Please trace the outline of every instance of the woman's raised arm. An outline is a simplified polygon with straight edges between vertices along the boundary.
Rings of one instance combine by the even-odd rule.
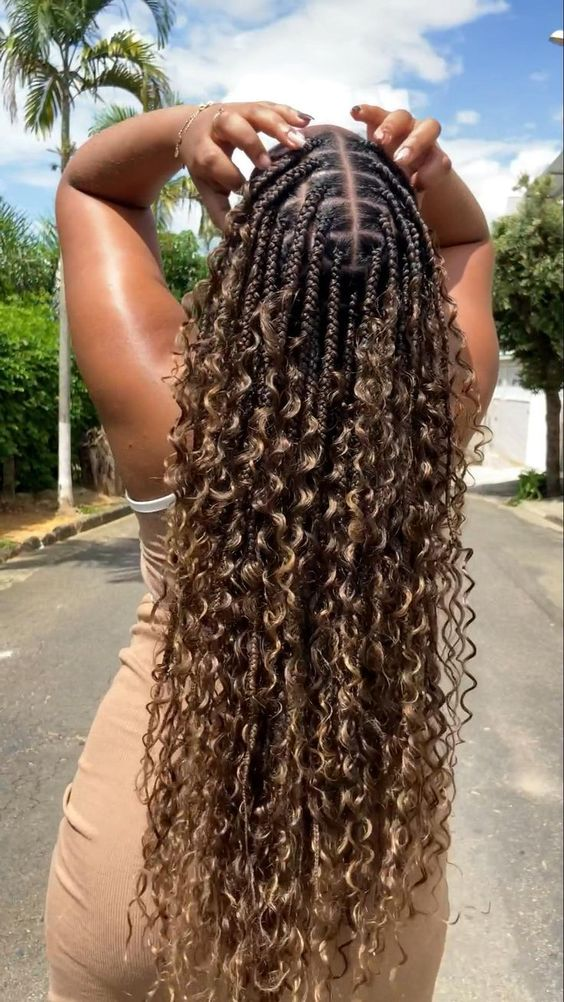
[[[178,159],[174,156],[179,134],[198,107],[182,106],[146,113],[107,129],[84,144],[72,158],[64,172],[57,192],[56,211],[64,268],[66,298],[72,340],[78,364],[103,423],[130,496],[145,499],[162,492],[163,463],[169,450],[166,438],[177,417],[177,409],[164,378],[171,374],[175,338],[183,318],[182,308],[168,290],[162,273],[155,226],[151,207],[164,183],[185,163],[215,223],[221,226],[229,207],[228,196],[244,180],[230,158],[235,146],[243,149],[257,166],[265,166],[269,159],[257,131],[267,132],[291,148],[300,144],[290,131],[306,124],[308,119],[289,107],[262,102],[251,104],[214,105],[201,110],[182,134]]]
[[[390,112],[376,106],[360,105],[352,109],[352,118],[367,124],[367,137],[381,144],[403,169],[418,192],[421,215],[438,240],[445,266],[448,291],[456,305],[458,324],[464,333],[469,357],[475,376],[480,405],[480,418],[484,417],[495,387],[498,372],[499,348],[492,310],[492,287],[494,263],[494,251],[486,219],[476,199],[463,181],[452,169],[451,161],[436,142],[441,131],[439,123],[433,119],[418,121],[406,110]],[[471,429],[464,425],[460,436],[466,441],[471,434]]]

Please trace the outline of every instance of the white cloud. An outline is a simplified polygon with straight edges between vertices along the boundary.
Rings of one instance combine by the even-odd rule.
[[[479,112],[474,110],[461,110],[456,113],[456,122],[462,125],[475,125],[479,123],[481,119],[481,116]]]
[[[345,5],[339,0],[308,0],[270,23],[256,28],[235,31],[228,15],[221,21],[214,20],[191,26],[189,17],[186,39],[177,32],[167,59],[167,66],[177,88],[188,97],[267,97],[294,103],[317,116],[326,114],[325,88],[330,88],[334,104],[329,106],[335,116],[347,112],[351,94],[354,101],[370,100],[381,83],[393,84],[397,74],[406,71],[426,82],[442,82],[458,69],[457,60],[449,61],[429,38],[428,33],[462,25],[484,14],[507,9],[504,3],[491,3],[480,0],[437,0],[432,4],[423,4],[418,0],[349,0]],[[279,13],[283,4],[272,4]]]
[[[221,14],[236,20],[247,21],[253,21],[262,20],[275,16],[277,11],[281,5],[274,0],[207,0],[206,9],[210,12]]]
[[[543,83],[547,81],[549,76],[548,72],[542,71],[534,71],[529,76],[530,80],[536,83]]]
[[[354,127],[348,110],[358,102],[378,103],[390,108],[409,107],[417,114],[426,104],[425,84],[441,83],[462,69],[457,53],[447,52],[438,33],[460,27],[485,15],[498,14],[509,9],[505,0],[434,0],[433,4],[414,0],[318,0],[246,0],[179,0],[177,24],[163,58],[173,86],[187,101],[271,99],[289,103],[315,116],[317,123],[330,122]],[[494,148],[474,140],[470,148],[463,139],[451,138],[449,146],[457,166],[478,184],[478,193],[489,216],[504,211],[505,192],[510,191],[513,178],[511,163],[527,144],[496,144]],[[55,136],[43,142],[24,132],[21,122],[12,127],[4,110],[0,110],[0,165],[9,179],[15,165],[25,165],[24,181],[36,186],[48,173],[46,168],[53,158],[45,149],[58,145]],[[99,26],[106,33],[131,24],[145,38],[154,38],[154,25],[146,5],[139,0],[131,0],[126,21],[117,7],[102,15]],[[79,101],[73,113],[73,138],[79,142],[85,140],[94,109],[91,99]],[[413,90],[395,84],[408,73],[415,83]],[[185,213],[181,214],[175,225],[185,226]],[[129,99],[120,94],[119,100],[125,104]],[[456,119],[459,125],[473,123]],[[436,114],[432,106],[425,113]]]
[[[456,170],[469,186],[480,203],[488,219],[491,220],[507,211],[508,200],[514,196],[513,188],[520,175],[527,173],[533,177],[541,173],[552,161],[559,151],[558,145],[551,143],[541,143],[531,144],[530,140],[521,142],[487,141],[463,139],[451,139],[442,144],[452,159]]]

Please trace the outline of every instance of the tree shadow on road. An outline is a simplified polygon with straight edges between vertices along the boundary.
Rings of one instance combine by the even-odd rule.
[[[503,498],[510,498],[514,496],[518,485],[516,479],[488,484],[473,484],[468,486],[468,493],[487,496],[497,496]]]
[[[142,582],[139,565],[140,559],[139,542],[136,536],[129,538],[117,538],[105,540],[89,540],[83,536],[78,535],[67,541],[19,556],[8,561],[0,567],[0,575],[23,571],[28,571],[42,567],[80,564],[105,570],[105,579],[108,584],[119,584],[129,582]]]

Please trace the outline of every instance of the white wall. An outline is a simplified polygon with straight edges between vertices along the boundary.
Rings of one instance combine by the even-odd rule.
[[[546,406],[544,393],[532,393],[519,387],[497,387],[487,415],[486,423],[493,433],[492,447],[500,457],[510,462],[542,471],[546,465]]]
[[[493,434],[492,448],[499,457],[507,462],[542,471],[546,468],[546,400],[543,392],[534,393],[519,386],[519,366],[510,355],[503,355],[500,360],[500,369],[498,383],[485,422]]]

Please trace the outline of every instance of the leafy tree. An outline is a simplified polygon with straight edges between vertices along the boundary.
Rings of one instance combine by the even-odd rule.
[[[190,229],[179,233],[166,232],[160,234],[160,245],[163,270],[167,284],[174,296],[179,300],[199,281],[206,276],[207,268],[205,258],[199,253],[198,242],[194,234]]]
[[[548,496],[557,496],[561,491],[560,460],[560,390],[563,384],[563,311],[562,304],[564,260],[563,249],[562,205],[552,196],[552,178],[544,175],[532,182],[525,174],[516,187],[524,193],[516,213],[499,218],[495,223],[493,231],[497,260],[494,288],[494,306],[501,347],[512,352],[520,364],[522,383],[528,389],[545,392],[547,412],[547,441],[546,478]]]
[[[51,133],[57,121],[60,125],[60,145],[58,149],[60,168],[64,168],[74,149],[71,137],[71,112],[77,98],[86,93],[97,97],[104,87],[124,89],[145,104],[169,93],[167,76],[157,61],[156,47],[140,39],[132,30],[119,30],[107,38],[101,37],[98,22],[100,16],[112,6],[112,0],[4,0],[7,29],[0,29],[0,61],[5,102],[14,118],[17,111],[17,87],[25,87],[24,120],[27,129],[45,136]],[[59,503],[61,508],[73,506],[70,429],[70,350],[63,292],[60,312],[59,461]],[[171,28],[173,13],[172,0],[144,0],[156,23],[159,43],[164,44]]]

